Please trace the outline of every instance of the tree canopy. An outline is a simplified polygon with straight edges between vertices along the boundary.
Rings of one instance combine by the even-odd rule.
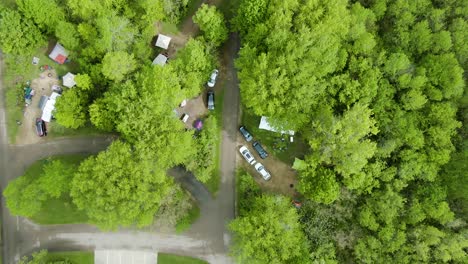
[[[70,187],[70,183],[77,165],[58,159],[53,160],[48,160],[38,161],[38,165],[34,165],[30,171],[9,183],[3,193],[6,199],[7,206],[12,214],[26,217],[30,217],[39,212],[44,205],[45,201],[51,198],[59,198],[61,195],[68,194]]]
[[[259,197],[254,198],[252,207],[248,212],[232,221],[229,225],[230,230],[234,233],[234,239],[232,251],[236,259],[240,263],[306,263],[308,260],[307,249],[304,235],[301,230],[298,220],[298,215],[295,210],[284,197],[263,195]]]
[[[318,263],[364,262],[375,263],[397,262],[402,263],[462,263],[466,255],[466,229],[452,209],[458,207],[455,202],[447,197],[447,186],[456,191],[451,179],[463,182],[466,177],[456,175],[463,166],[457,162],[463,155],[463,145],[453,141],[463,124],[456,119],[465,114],[457,108],[467,100],[459,101],[466,90],[465,74],[467,45],[461,43],[467,32],[465,19],[468,9],[459,1],[387,1],[383,0],[357,1],[338,0],[318,1],[241,0],[231,23],[241,36],[241,48],[236,63],[239,73],[241,96],[247,111],[288,123],[309,145],[309,153],[295,160],[293,168],[298,172],[299,181],[298,190],[308,204],[313,204],[320,209],[304,208],[301,224],[307,236],[312,259]],[[441,174],[441,169],[448,163],[447,171]],[[332,221],[332,226],[323,225],[324,221]],[[457,202],[467,200],[457,195]],[[251,225],[244,223],[243,227],[248,229]]]
[[[72,183],[71,196],[79,209],[85,210],[91,220],[103,229],[114,229],[120,226],[128,226],[136,224],[142,226],[152,223],[154,217],[160,205],[161,201],[169,191],[172,184],[166,176],[164,172],[158,169],[158,165],[154,160],[133,148],[127,143],[115,140],[106,151],[102,152],[95,157],[91,157],[81,163]]]

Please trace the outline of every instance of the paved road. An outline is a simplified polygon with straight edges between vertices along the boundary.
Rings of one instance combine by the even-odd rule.
[[[2,198],[3,250],[4,263],[15,263],[21,255],[28,254],[41,248],[46,248],[55,250],[108,249],[144,249],[195,256],[205,259],[213,263],[230,263],[231,261],[226,255],[231,235],[226,230],[226,225],[234,216],[234,183],[236,151],[236,134],[238,121],[239,95],[237,76],[233,64],[233,59],[236,55],[239,48],[239,41],[237,35],[231,34],[225,49],[224,58],[227,64],[227,80],[225,88],[225,99],[223,111],[223,123],[221,153],[221,182],[218,197],[213,199],[207,195],[206,189],[202,188],[190,179],[181,180],[183,184],[187,184],[194,195],[200,203],[201,216],[188,232],[184,235],[162,234],[132,230],[120,230],[116,232],[102,232],[90,225],[68,225],[40,226],[32,223],[26,219],[11,216]],[[9,181],[21,175],[28,166],[37,160],[51,155],[77,153],[94,153],[104,149],[111,142],[111,138],[106,137],[65,139],[33,145],[21,146],[10,146],[7,141],[3,87],[0,81],[0,183],[3,190]],[[2,80],[2,70],[3,64],[0,58],[0,80]]]

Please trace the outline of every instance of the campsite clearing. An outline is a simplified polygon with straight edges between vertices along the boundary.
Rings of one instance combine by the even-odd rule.
[[[303,158],[306,153],[307,146],[302,140],[299,135],[295,134],[294,137],[293,142],[290,141],[290,135],[287,134],[283,135],[278,132],[274,132],[258,128],[262,117],[254,115],[244,108],[242,115],[242,124],[252,133],[254,140],[258,140],[262,145],[267,147],[267,151],[272,154],[280,160],[284,162],[290,166],[292,166],[295,158]]]
[[[39,78],[35,79],[31,81],[31,88],[35,91],[35,95],[32,98],[32,103],[28,106],[24,106],[23,116],[16,139],[16,143],[21,145],[26,144],[33,144],[45,139],[37,136],[35,130],[35,122],[36,118],[40,118],[42,114],[42,110],[38,107],[40,99],[43,95],[49,96],[53,93],[51,89],[52,85],[58,85],[59,83],[55,70],[48,70],[40,74]]]
[[[7,125],[9,141],[13,144],[32,144],[42,140],[35,135],[34,128],[34,120],[32,116],[41,117],[40,112],[34,112],[37,107],[39,100],[43,93],[42,89],[36,90],[30,106],[25,107],[23,95],[24,93],[23,88],[28,80],[32,82],[31,87],[34,88],[34,86],[46,88],[48,86],[42,86],[58,76],[62,76],[68,72],[77,72],[78,65],[73,62],[60,65],[51,60],[48,56],[49,52],[54,47],[55,43],[50,43],[50,47],[40,47],[32,53],[27,55],[5,56],[4,60],[5,62],[4,83],[6,90]],[[44,65],[53,66],[52,70],[41,72],[39,68]],[[39,62],[36,66],[32,64],[33,57],[39,58]],[[40,79],[39,83],[34,84],[33,80]],[[45,74],[46,78],[41,79],[41,74]],[[48,72],[52,73],[52,77],[48,77]],[[18,120],[22,123],[19,127]]]

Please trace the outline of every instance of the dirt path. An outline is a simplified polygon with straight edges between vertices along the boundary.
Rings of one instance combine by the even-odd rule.
[[[199,221],[195,223],[194,228],[206,229],[209,232],[217,231],[218,234],[223,234],[223,246],[226,253],[228,250],[230,239],[230,235],[225,227],[235,216],[235,180],[236,158],[236,138],[239,115],[239,101],[240,99],[238,81],[236,71],[234,67],[234,60],[239,49],[239,40],[237,34],[231,34],[228,41],[223,50],[224,55],[223,59],[227,69],[225,86],[223,87],[224,91],[224,98],[222,127],[221,160],[221,183],[218,196],[214,202],[202,206],[202,213]]]
[[[227,69],[225,88],[225,96],[230,99],[225,101],[223,112],[223,143],[221,147],[221,183],[219,195],[215,200],[208,196],[201,198],[201,216],[185,235],[166,235],[122,230],[114,233],[104,233],[91,226],[85,225],[68,225],[46,226],[35,225],[25,219],[18,217],[13,217],[2,200],[3,239],[5,263],[13,263],[18,260],[20,256],[42,248],[75,250],[79,249],[110,248],[137,248],[157,250],[195,256],[205,259],[213,263],[232,263],[226,255],[229,247],[230,236],[226,229],[226,224],[234,218],[234,186],[236,151],[236,134],[238,122],[239,96],[238,83],[233,61],[239,47],[238,37],[232,34],[229,41],[224,50],[225,54],[224,58]],[[108,138],[66,139],[28,145],[8,146],[5,137],[0,150],[2,157],[0,165],[3,172],[0,182],[3,188],[11,180],[21,175],[28,166],[38,159],[51,155],[97,151],[106,147],[111,142]],[[4,111],[0,108],[0,122]],[[0,101],[0,107],[4,104]]]
[[[175,180],[179,182],[184,189],[190,192],[193,197],[201,204],[207,203],[213,201],[210,193],[202,183],[198,181],[192,173],[186,170],[182,167],[178,166],[170,169],[167,173],[174,178]]]

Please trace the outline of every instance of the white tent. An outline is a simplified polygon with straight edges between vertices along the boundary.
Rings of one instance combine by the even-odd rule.
[[[293,134],[296,133],[292,130],[288,130],[286,131],[282,130],[278,130],[275,128],[271,127],[268,121],[268,118],[264,116],[262,116],[260,121],[259,128],[262,129],[275,132],[279,132],[283,134],[295,135]]]
[[[64,86],[71,88],[76,85],[76,83],[74,79],[75,75],[69,72],[64,76],[63,75],[63,79],[62,81]]]
[[[164,55],[162,54],[160,54],[153,60],[152,65],[159,65],[164,66],[166,63],[168,58]]]
[[[66,60],[69,54],[69,53],[63,46],[58,43],[56,43],[55,47],[49,55],[50,58],[60,64],[66,63],[65,62]]]
[[[60,96],[60,94],[53,92],[45,104],[41,118],[43,120],[46,122],[50,122],[52,117],[52,113],[55,109],[56,98]]]
[[[155,46],[160,47],[164,49],[167,49],[169,46],[171,39],[170,37],[160,34],[159,33]]]

